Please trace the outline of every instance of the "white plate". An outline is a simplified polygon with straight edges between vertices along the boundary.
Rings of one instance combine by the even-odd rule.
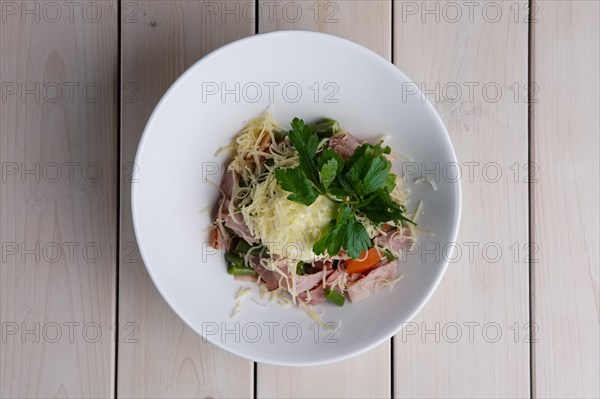
[[[233,353],[255,361],[283,365],[311,365],[341,360],[368,350],[390,338],[423,307],[439,283],[452,256],[460,219],[461,199],[460,183],[456,179],[456,159],[450,139],[440,118],[407,77],[393,65],[375,53],[352,42],[326,34],[298,31],[282,31],[245,38],[221,48],[197,62],[178,79],[162,98],[147,124],[137,152],[137,171],[132,189],[133,220],[140,250],[149,273],[159,291],[177,314],[205,339]],[[227,274],[222,258],[208,247],[206,229],[212,222],[210,213],[200,211],[214,204],[220,196],[208,179],[218,184],[225,156],[213,156],[219,147],[228,145],[247,120],[265,111],[269,104],[275,117],[287,128],[294,115],[309,121],[322,117],[332,117],[361,139],[389,133],[391,147],[411,156],[414,162],[395,165],[396,172],[406,172],[409,185],[425,171],[438,184],[437,192],[427,184],[414,184],[409,211],[413,211],[420,199],[424,203],[418,223],[436,234],[420,238],[415,254],[408,255],[400,270],[404,277],[390,293],[387,289],[359,303],[348,303],[341,308],[326,303],[317,307],[323,321],[337,328],[333,331],[322,329],[301,310],[272,303],[263,308],[253,301],[261,302],[256,290],[241,300],[241,313],[236,319],[229,318],[235,304],[234,295],[241,285]]]

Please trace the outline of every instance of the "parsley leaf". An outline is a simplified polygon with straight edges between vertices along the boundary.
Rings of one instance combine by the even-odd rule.
[[[388,192],[384,189],[376,192],[367,200],[360,203],[359,208],[370,220],[376,223],[382,223],[390,221],[406,221],[414,225],[416,224],[404,216],[402,207],[391,199]]]
[[[390,193],[393,191],[396,186],[396,181],[397,175],[392,173],[391,173],[387,175],[385,186],[387,191]]]
[[[349,161],[350,166],[345,174],[346,177],[353,187],[357,195],[362,198],[382,188],[386,183],[391,165],[388,160],[381,155],[385,152],[380,145],[373,146],[369,144],[362,144],[355,152]]]
[[[292,201],[298,202],[308,206],[312,204],[317,199],[318,195],[300,168],[295,168],[291,169],[277,169],[275,172],[275,177],[283,189],[292,193],[287,198]]]
[[[359,257],[363,251],[367,250],[372,246],[372,242],[364,226],[357,221],[353,210],[349,206],[345,206],[338,211],[337,219],[331,225],[329,229],[313,246],[313,251],[317,254],[323,254],[326,250],[329,255],[336,255],[342,248],[345,249],[350,257],[355,259]]]
[[[371,194],[381,188],[385,185],[388,174],[388,169],[384,157],[376,157],[371,160],[367,169],[364,175],[364,185],[363,189],[365,195]]]
[[[289,139],[291,143],[297,151],[299,156],[299,164],[301,169],[309,180],[318,187],[320,186],[319,174],[313,158],[315,156],[318,145],[318,137],[309,126],[305,125],[304,121],[295,117],[291,123],[292,129],[289,134]]]
[[[319,168],[320,168],[327,162],[333,158],[336,162],[338,166],[337,171],[337,173],[339,173],[343,170],[344,166],[344,161],[340,155],[336,152],[330,148],[326,148],[323,152],[320,158],[319,159],[318,164]]]
[[[335,178],[337,174],[338,164],[335,159],[330,159],[323,165],[320,171],[321,182],[325,188],[329,187]]]
[[[320,174],[321,182],[324,188],[327,190],[336,177],[342,170],[344,166],[344,162],[342,158],[336,152],[331,149],[325,149],[322,154],[318,161],[318,167],[320,170]]]
[[[353,217],[351,221],[347,224],[345,242],[344,246],[347,251],[349,256],[353,259],[359,258],[363,252],[368,250],[372,246],[372,242],[364,226]]]
[[[326,251],[327,247],[327,241],[329,237],[329,233],[331,232],[331,229],[334,224],[334,222],[332,221],[320,239],[315,242],[312,249],[314,253],[318,255],[322,254]]]
[[[319,133],[326,137],[340,129],[336,121],[328,120],[323,123],[307,125],[302,119],[294,118],[291,124],[292,128],[288,135],[290,142],[298,153],[298,166],[291,169],[276,169],[275,176],[281,187],[291,193],[287,199],[309,206],[322,194],[338,204],[337,217],[331,221],[319,240],[313,246],[313,253],[335,255],[343,248],[351,258],[356,259],[373,245],[365,226],[357,220],[357,215],[366,216],[373,223],[397,222],[404,221],[415,224],[404,216],[404,208],[395,202],[390,196],[396,185],[396,174],[390,173],[391,163],[384,155],[392,153],[389,146],[382,147],[381,143],[375,145],[367,143],[360,145],[346,162],[334,149],[328,148],[317,151],[319,143]]]

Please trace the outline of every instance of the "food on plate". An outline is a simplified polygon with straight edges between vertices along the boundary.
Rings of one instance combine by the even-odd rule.
[[[284,130],[268,112],[260,117],[250,120],[228,148],[233,156],[223,176],[220,186],[221,193],[214,223],[212,246],[225,251],[228,272],[240,280],[254,281],[269,291],[279,290],[288,294],[294,303],[314,305],[327,301],[342,307],[348,297],[353,302],[367,298],[383,285],[391,287],[396,280],[401,255],[414,244],[413,223],[406,215],[407,190],[402,187],[401,179],[390,171],[395,158],[390,147],[385,145],[383,140],[360,140],[341,128],[336,120],[324,119],[309,123],[294,117],[289,131]]]

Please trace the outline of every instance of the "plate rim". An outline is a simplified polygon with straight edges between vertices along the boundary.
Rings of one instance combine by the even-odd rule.
[[[204,343],[211,343],[222,349],[248,360],[260,363],[279,366],[298,367],[324,365],[342,361],[362,354],[378,346],[397,335],[402,329],[405,323],[410,322],[428,303],[441,282],[449,266],[449,259],[453,258],[456,245],[451,246],[433,283],[429,287],[422,301],[408,317],[394,328],[391,335],[387,334],[383,338],[376,340],[372,343],[337,355],[315,361],[292,359],[288,361],[249,355],[218,340],[203,336],[199,330],[175,307],[154,274],[147,257],[141,239],[141,233],[138,224],[138,208],[136,204],[138,200],[137,185],[132,183],[131,192],[131,217],[137,245],[143,263],[153,283],[163,299],[177,316],[190,328],[199,335]],[[405,80],[414,83],[406,74],[390,61],[373,51],[353,41],[328,33],[303,30],[280,30],[266,33],[256,34],[233,41],[210,52],[196,61],[189,67],[171,84],[158,101],[146,123],[138,144],[134,161],[134,165],[139,165],[150,130],[160,110],[169,97],[197,69],[214,58],[236,47],[244,45],[248,42],[264,40],[265,37],[280,36],[311,36],[315,38],[324,37],[355,49],[377,59],[380,64],[391,70]],[[451,162],[458,164],[456,153],[449,134],[439,114],[417,85],[416,94],[420,96],[424,105],[434,115],[435,123],[442,129],[446,147],[450,149]],[[462,183],[460,178],[457,182],[452,182],[456,198],[455,210],[456,222],[452,229],[450,242],[456,242],[462,219]]]

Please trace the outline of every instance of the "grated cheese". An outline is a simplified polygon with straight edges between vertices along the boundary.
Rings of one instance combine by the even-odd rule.
[[[418,218],[421,213],[422,208],[423,204],[420,200],[416,210],[411,219],[413,221],[416,223]]]
[[[230,314],[230,318],[232,319],[236,317],[240,314],[240,306],[241,306],[239,301],[236,301],[236,302]]]
[[[311,250],[313,245],[321,236],[323,231],[331,220],[335,218],[335,204],[325,197],[319,196],[315,202],[308,206],[286,199],[290,194],[282,189],[275,178],[274,174],[269,174],[264,182],[258,184],[252,194],[253,201],[241,210],[245,223],[253,235],[269,246],[271,254],[299,261],[312,262],[318,257]]]
[[[241,299],[243,297],[251,292],[251,289],[248,287],[240,287],[236,293],[234,298],[237,300]]]
[[[320,317],[320,315],[313,310],[307,305],[304,305],[306,304],[300,302],[299,305],[302,310],[314,321],[320,325],[321,327],[325,329],[325,326],[323,322]]]
[[[422,177],[415,180],[415,184],[423,183],[427,183],[431,186],[434,191],[437,191],[438,187],[436,183],[426,177]]]

